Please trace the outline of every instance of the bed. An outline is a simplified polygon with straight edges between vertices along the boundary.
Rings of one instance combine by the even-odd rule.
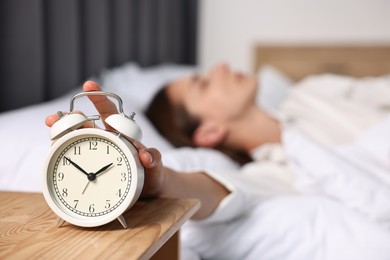
[[[329,73],[355,77],[369,77],[387,75],[390,71],[390,47],[384,45],[370,46],[348,45],[321,46],[299,45],[294,46],[280,45],[264,45],[260,44],[254,49],[253,60],[253,67],[255,72],[265,65],[270,65],[275,67],[293,81],[298,81],[310,75]]]
[[[261,249],[263,259],[269,259],[282,249],[282,258],[302,259],[349,259],[352,253],[362,251],[361,259],[388,259],[390,250],[382,250],[390,241],[388,218],[382,219],[379,225],[373,220],[342,206],[336,201],[344,199],[344,192],[354,200],[363,200],[368,193],[371,197],[361,205],[374,202],[377,195],[381,201],[378,205],[386,204],[383,198],[387,198],[388,186],[381,187],[384,194],[377,194],[369,190],[359,196],[350,190],[367,186],[358,185],[362,180],[357,179],[358,184],[349,181],[351,176],[334,177],[335,182],[342,186],[350,186],[350,189],[334,190],[331,197],[320,194],[303,196],[303,204],[299,197],[299,207],[294,206],[298,197],[290,197],[269,201],[246,218],[251,224],[250,230],[257,225],[261,226],[253,239],[261,239],[261,244],[248,259],[257,258]],[[361,90],[379,86],[390,92],[390,78],[388,74],[390,65],[389,47],[367,47],[367,54],[364,47],[311,47],[257,46],[254,57],[256,61],[254,68],[261,90],[257,102],[266,109],[272,111],[276,110],[287,94],[289,90],[303,84],[316,84],[325,89],[334,83],[341,89],[356,84]],[[97,73],[92,78],[101,84],[104,90],[119,94],[123,99],[125,113],[136,112],[136,120],[143,130],[145,145],[156,147],[162,151],[165,164],[179,170],[187,170],[205,168],[215,171],[233,171],[238,169],[238,165],[222,154],[209,149],[174,148],[162,138],[142,114],[143,109],[155,92],[167,82],[178,77],[192,74],[198,71],[197,65],[165,63],[145,67],[134,61],[129,61],[121,65],[104,69]],[[52,100],[0,113],[1,136],[3,147],[0,156],[0,190],[41,192],[41,166],[50,145],[49,131],[43,122],[45,116],[58,110],[67,110],[71,96],[81,90],[77,83],[73,88]],[[388,135],[390,124],[388,119],[382,128],[374,129],[361,143],[367,142],[372,149],[371,153],[382,160],[375,163],[382,169],[381,181],[388,184],[390,144],[376,143],[372,137],[378,134]],[[96,113],[88,102],[79,102],[78,108],[88,114]],[[389,216],[388,207],[379,207],[373,212],[363,212],[373,215]],[[182,249],[184,259],[197,259],[197,253],[187,249]],[[355,59],[367,66],[367,72],[352,69]],[[304,158],[317,153],[320,159],[323,155],[320,151],[313,149],[301,154]],[[215,232],[236,232],[225,226],[217,226]],[[383,109],[389,111],[388,95],[381,102]],[[302,64],[305,58],[311,64],[307,72]],[[205,242],[217,249],[216,242],[201,238]],[[305,138],[296,143],[299,147],[308,142]],[[305,220],[304,225],[298,226],[291,220],[301,221]],[[193,237],[193,233],[184,231],[182,236]],[[367,167],[363,160],[357,167]],[[288,219],[279,217],[286,214],[286,209],[289,215]],[[208,253],[214,249],[202,246]],[[202,257],[207,258],[207,253],[199,252]],[[208,239],[216,239],[212,236],[206,235]],[[337,60],[330,53],[336,53]],[[348,55],[339,55],[340,50],[343,53]],[[362,179],[369,183],[371,179]],[[349,205],[352,209],[357,205]],[[340,78],[343,83],[337,83]],[[208,235],[211,229],[207,228]],[[334,254],[335,247],[338,253]],[[324,229],[329,235],[324,234]],[[370,170],[376,171],[375,167]]]
[[[155,92],[167,82],[180,76],[189,75],[198,71],[195,61],[194,45],[184,45],[197,37],[193,32],[184,37],[170,37],[147,29],[153,27],[154,14],[159,13],[158,17],[173,17],[169,10],[194,10],[197,1],[166,1],[162,4],[157,4],[153,1],[68,1],[13,1],[1,2],[2,19],[14,21],[19,14],[32,18],[28,25],[38,32],[33,40],[26,41],[31,35],[26,33],[13,35],[2,42],[1,78],[2,88],[0,122],[0,132],[2,147],[0,151],[0,190],[41,192],[41,170],[44,159],[50,145],[49,130],[44,124],[44,117],[59,110],[68,110],[71,96],[80,91],[80,84],[89,77],[100,83],[104,90],[117,93],[123,100],[125,113],[136,112],[136,120],[144,132],[143,144],[162,150],[164,163],[169,166],[181,170],[205,168],[215,171],[236,171],[239,166],[224,155],[210,149],[174,148],[161,137],[142,113],[145,106]],[[375,136],[389,134],[389,119],[370,131],[360,142],[370,148],[369,155],[375,155],[375,164],[363,160],[367,154],[359,154],[360,161],[356,162],[359,169],[367,167],[372,171],[381,173],[373,179],[383,184],[380,188],[381,194],[374,192],[378,186],[366,186],[372,179],[354,179],[352,174],[333,179],[337,184],[348,189],[333,186],[323,186],[332,190],[332,196],[306,191],[310,196],[303,195],[269,200],[246,217],[247,229],[255,230],[243,239],[230,235],[240,231],[230,229],[227,225],[216,226],[215,230],[205,229],[206,239],[199,233],[183,232],[183,237],[199,235],[201,248],[198,252],[183,247],[183,259],[213,258],[212,253],[219,249],[228,254],[224,259],[243,259],[231,253],[232,248],[223,248],[210,233],[222,232],[224,238],[245,247],[251,239],[259,242],[258,247],[245,259],[347,259],[361,252],[360,259],[390,259],[390,250],[386,247],[390,243],[388,202],[390,162],[390,144],[378,142]],[[261,88],[257,101],[265,110],[276,111],[290,90],[302,84],[307,85],[318,84],[320,88],[327,88],[337,81],[337,88],[344,89],[356,84],[360,89],[379,88],[387,94],[390,89],[390,46],[288,46],[259,44],[254,50],[254,70]],[[77,18],[69,30],[61,29],[64,34],[41,37],[42,32],[57,32],[51,26],[63,26],[63,16]],[[1,27],[1,32],[9,34],[16,29],[31,30],[26,24],[14,24],[15,27]],[[76,107],[89,115],[96,113],[89,103],[80,101]],[[374,211],[360,212],[351,209],[379,201]],[[322,151],[308,144],[306,153],[301,153],[302,158],[316,153],[322,158]],[[389,94],[378,101],[383,111],[390,111]],[[43,12],[45,19],[55,19],[50,25],[41,29],[39,20]],[[131,20],[139,10],[146,12],[147,21]],[[12,46],[22,40],[34,51],[23,53],[25,46]],[[360,100],[378,100],[370,95],[371,91],[364,91]],[[356,203],[344,208],[345,193]],[[195,14],[191,12],[187,26],[194,29]],[[338,157],[333,162],[348,169],[349,165]],[[114,39],[131,30],[124,43]],[[301,146],[309,141],[295,136],[296,145]],[[162,28],[171,28],[178,21],[170,19]],[[138,47],[130,48],[132,38],[139,39]],[[178,55],[174,46],[183,46],[183,55]],[[96,23],[98,28],[105,28],[103,34],[97,33],[96,27],[88,28]],[[89,32],[86,36],[80,37],[79,27]],[[179,5],[171,8],[163,8],[167,2]],[[58,52],[64,47],[76,52]],[[338,155],[348,152],[348,147],[343,147]],[[136,27],[129,27],[129,20],[137,23]],[[116,25],[114,32],[105,22]],[[367,188],[359,190],[360,197],[353,190],[362,187]],[[167,40],[184,39],[182,43]],[[27,61],[20,66],[16,65],[23,59]],[[80,20],[80,12],[88,15]],[[181,35],[182,29],[172,31]],[[70,47],[80,42],[82,46]],[[126,25],[117,26],[124,20]],[[385,217],[378,221],[377,215]],[[123,10],[131,10],[130,15]],[[157,35],[163,38],[156,41]],[[156,47],[157,42],[164,44]],[[300,220],[303,225],[296,225]]]

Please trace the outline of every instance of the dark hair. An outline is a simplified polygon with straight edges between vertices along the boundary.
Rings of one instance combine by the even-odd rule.
[[[156,128],[162,136],[164,136],[170,143],[176,147],[196,147],[192,140],[192,136],[199,125],[200,121],[189,114],[182,105],[173,105],[167,94],[166,87],[162,87],[156,94],[145,111],[145,114]],[[214,148],[224,153],[228,156],[242,165],[253,160],[250,157],[245,151],[223,145],[220,145]]]

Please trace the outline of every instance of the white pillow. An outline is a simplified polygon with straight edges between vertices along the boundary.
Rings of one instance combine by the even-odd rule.
[[[293,84],[293,81],[285,74],[273,66],[269,65],[264,65],[260,70],[257,76],[259,86],[259,90],[257,94],[256,101],[258,105],[268,111],[273,113],[277,111],[281,103],[284,99],[288,91]]]
[[[194,74],[196,71],[196,67],[187,65],[164,64],[146,68],[142,68],[138,65],[134,63],[127,63],[122,66],[112,69],[104,71],[100,76],[99,82],[105,90],[114,92],[120,95],[124,100],[128,100],[130,105],[134,109],[143,109],[148,104],[155,93],[162,87],[169,82],[178,78]]]

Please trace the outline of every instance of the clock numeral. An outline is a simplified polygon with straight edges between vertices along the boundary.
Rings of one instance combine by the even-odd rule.
[[[118,160],[117,166],[122,166],[122,164],[123,158],[121,157],[117,157],[117,162]]]
[[[63,172],[59,172],[58,175],[57,181],[62,181],[64,178],[64,173]]]
[[[110,200],[106,200],[106,203],[105,208],[108,209],[111,207]]]
[[[89,150],[97,150],[97,148],[98,142],[96,141],[90,141],[89,144]]]
[[[94,209],[95,205],[93,204],[92,203],[89,207],[89,211],[90,213],[94,213],[95,211],[95,207]]]
[[[124,173],[121,173],[122,178],[121,179],[122,183],[123,182],[127,180],[126,173],[122,172]]]
[[[68,192],[67,188],[63,188],[62,191],[62,195],[63,197],[67,197],[68,196]]]
[[[110,147],[111,146],[107,145],[106,153],[109,154],[110,154]]]
[[[75,205],[74,205],[73,209],[74,207],[76,209],[79,202],[79,200],[74,200]]]
[[[63,163],[64,167],[66,165],[71,165],[70,161],[66,159],[68,158],[64,157],[63,158]]]
[[[80,155],[81,153],[81,147],[79,146],[75,146],[73,147],[74,149],[74,155]]]
[[[121,189],[120,188],[116,194],[118,197],[121,197],[122,195]]]

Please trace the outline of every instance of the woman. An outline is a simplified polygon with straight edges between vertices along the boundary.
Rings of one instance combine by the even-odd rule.
[[[219,64],[207,74],[183,78],[172,82],[159,91],[146,110],[146,114],[163,136],[176,146],[208,147],[218,149],[243,165],[250,162],[239,174],[253,183],[225,178],[225,187],[232,187],[230,197],[225,199],[223,203],[229,204],[228,200],[240,196],[249,196],[253,201],[242,199],[243,204],[252,206],[257,209],[252,210],[243,206],[238,208],[250,216],[270,199],[281,197],[291,199],[292,209],[304,205],[312,214],[340,215],[334,218],[349,214],[347,209],[351,208],[386,226],[390,224],[389,205],[378,200],[390,201],[390,191],[388,186],[382,185],[381,180],[372,181],[371,172],[352,169],[356,167],[345,162],[354,156],[355,146],[348,146],[350,153],[344,154],[338,150],[340,145],[350,144],[359,139],[367,129],[386,118],[389,113],[376,108],[390,103],[390,99],[371,107],[366,102],[359,102],[353,99],[353,88],[346,93],[329,94],[322,89],[322,93],[306,86],[291,92],[281,107],[278,115],[270,114],[256,104],[257,82],[253,77],[232,71],[226,64]],[[281,258],[304,259],[326,258],[333,259],[353,259],[386,258],[390,252],[380,246],[378,250],[386,253],[373,256],[368,253],[388,239],[377,235],[371,235],[364,234],[366,241],[357,252],[351,252],[341,245],[316,245],[323,249],[324,255],[294,256],[298,248],[292,249]],[[207,247],[201,242],[196,243],[189,239],[182,239],[194,247],[204,248],[203,255],[220,250],[218,257],[246,258],[267,258],[261,244],[249,244],[252,249],[244,250],[245,246],[241,245],[240,254],[226,249],[238,241],[220,243],[208,240],[207,235],[212,231],[210,227],[203,234],[200,227],[196,227],[194,233],[205,235],[201,238],[215,247]],[[309,176],[299,176],[302,182],[322,182],[336,182],[322,187],[310,184],[307,189],[317,188],[314,193],[325,194],[337,200],[342,206],[325,201],[320,207],[312,205],[305,199],[290,196],[298,177],[297,172],[301,172],[309,171]],[[236,229],[241,230],[249,221],[242,215],[235,225],[223,225],[224,231],[217,229],[221,237],[228,236]],[[367,200],[367,193],[359,191],[370,186],[375,196],[382,198],[374,201]],[[322,238],[337,241],[329,233],[333,229],[329,227],[321,233]],[[293,224],[305,228],[304,222],[308,217],[297,214],[301,221],[297,221]],[[331,164],[341,159],[340,169],[321,166]],[[288,165],[292,160],[296,163],[294,173]],[[378,92],[378,96],[383,95],[390,97],[390,88],[386,93]],[[349,180],[365,183],[362,185],[352,185]],[[338,234],[337,225],[343,221],[337,222],[333,231]],[[380,137],[384,141],[389,137],[385,134]],[[267,237],[277,237],[275,231]],[[221,180],[220,175],[213,175],[216,179]],[[353,179],[347,174],[356,174]],[[280,216],[274,216],[276,223]],[[345,180],[340,188],[340,180]],[[385,169],[382,175],[388,175]],[[229,253],[223,254],[224,249]],[[377,91],[372,89],[363,91]],[[223,211],[223,206],[218,209]]]
[[[232,71],[226,64],[219,64],[207,74],[183,78],[170,83],[159,91],[147,108],[146,114],[163,136],[176,146],[210,147],[221,150],[242,164],[251,161],[256,150],[266,144],[280,144],[285,131],[295,129],[322,144],[332,146],[349,143],[356,139],[368,128],[383,119],[388,113],[372,107],[364,101],[355,102],[353,89],[337,91],[328,86],[329,93],[323,90],[305,86],[292,90],[279,110],[279,114],[271,114],[259,106],[256,102],[257,83],[254,77]],[[376,90],[368,87],[364,90],[371,96]],[[372,106],[383,107],[387,106],[386,100]],[[377,95],[390,96],[389,90],[380,92]]]
[[[326,241],[336,241],[340,236],[336,226],[320,225],[312,235],[301,231],[309,228],[313,218],[320,216],[325,222],[329,218],[336,219],[348,216],[354,218],[348,210],[331,200],[321,197],[317,199],[296,195],[292,187],[295,176],[288,165],[282,147],[284,123],[264,111],[255,104],[255,94],[257,90],[257,83],[253,77],[234,72],[224,64],[217,66],[207,74],[179,79],[171,83],[157,95],[147,112],[159,130],[174,144],[207,147],[221,149],[243,164],[252,160],[239,173],[202,171],[185,174],[162,166],[160,153],[152,147],[148,149],[137,143],[140,159],[146,169],[145,184],[142,196],[158,196],[170,198],[195,197],[200,199],[202,203],[201,209],[193,217],[194,221],[186,225],[182,231],[182,245],[183,259],[194,257],[209,259],[275,259],[278,255],[282,259],[336,259],[376,259],[386,259],[389,255],[386,243],[376,243],[390,240],[390,235],[384,232],[380,238],[376,237],[378,231],[376,227],[367,228],[359,239],[350,236],[349,242],[355,245],[353,249],[344,247],[342,243],[322,243]],[[89,96],[103,119],[113,113],[117,113],[115,106],[104,96]],[[89,81],[83,85],[84,92],[101,90],[97,84]],[[294,237],[294,241],[305,241],[305,248],[302,243],[282,246],[281,241],[286,237]],[[46,118],[46,124],[51,127],[59,116],[55,114]],[[153,104],[164,103],[164,98],[166,107],[154,109]],[[305,211],[294,211],[299,207],[304,207]],[[281,228],[276,228],[275,223],[281,223]],[[348,230],[354,227],[354,223],[348,225]],[[312,131],[313,136],[319,133]]]
[[[242,164],[252,161],[249,154],[255,148],[267,143],[280,143],[281,133],[281,127],[278,121],[263,111],[257,106],[255,101],[257,89],[257,83],[254,77],[231,71],[227,64],[220,64],[205,75],[197,75],[178,80],[161,89],[150,104],[146,114],[163,136],[176,146],[193,146],[217,148]]]

